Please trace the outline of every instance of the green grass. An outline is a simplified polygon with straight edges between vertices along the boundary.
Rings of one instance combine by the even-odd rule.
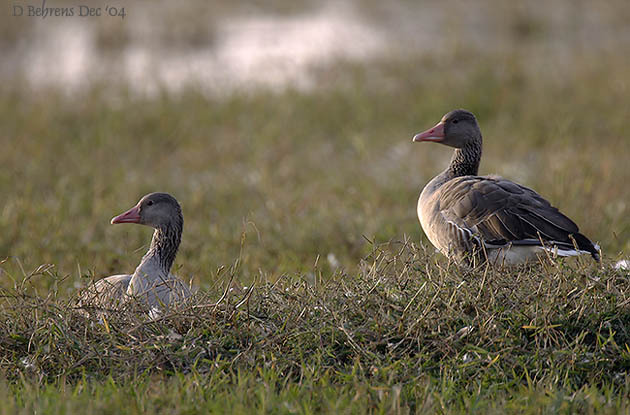
[[[579,224],[584,233],[600,243],[605,253],[614,258],[628,248],[628,210],[630,171],[622,166],[630,148],[625,127],[625,89],[616,86],[627,77],[625,60],[607,68],[582,66],[568,80],[529,79],[526,64],[512,63],[508,77],[500,61],[479,63],[473,56],[459,56],[458,61],[469,61],[468,76],[450,79],[440,72],[443,65],[430,61],[382,63],[379,76],[352,67],[336,89],[323,88],[312,93],[257,93],[210,100],[192,92],[179,96],[145,100],[128,97],[108,101],[106,91],[90,90],[81,99],[71,100],[46,92],[32,99],[11,90],[0,96],[0,121],[3,126],[0,184],[7,194],[0,221],[4,234],[0,242],[0,252],[19,259],[27,272],[44,263],[54,263],[58,272],[78,282],[83,274],[100,276],[135,268],[151,230],[135,226],[109,226],[109,219],[134,204],[145,192],[169,191],[182,202],[186,224],[182,248],[177,263],[181,274],[204,286],[214,281],[216,268],[234,260],[244,237],[243,277],[246,281],[261,272],[273,275],[309,269],[317,258],[333,253],[349,271],[367,251],[364,236],[383,241],[408,235],[418,242],[423,237],[415,215],[416,200],[423,185],[446,165],[451,151],[441,146],[410,143],[412,134],[433,124],[449,109],[463,106],[477,113],[486,139],[482,173],[499,173],[535,188]],[[392,89],[378,86],[379,77],[405,80]],[[18,272],[15,259],[4,265]]]
[[[97,85],[70,99],[57,91],[27,92],[26,86],[3,86],[0,95],[0,186],[4,195],[0,209],[0,282],[2,301],[0,308],[0,413],[196,413],[367,413],[628,413],[630,406],[630,275],[611,266],[630,252],[630,169],[626,167],[630,147],[627,126],[630,62],[626,55],[598,52],[583,57],[568,73],[540,73],[519,53],[484,54],[456,49],[450,57],[411,56],[374,62],[370,67],[342,63],[333,71],[320,73],[321,87],[312,92],[255,90],[222,97],[206,97],[194,91],[145,99]],[[445,166],[451,151],[440,146],[411,144],[412,134],[435,124],[448,109],[464,107],[477,113],[485,139],[482,173],[498,173],[538,190],[581,226],[582,232],[601,244],[605,256],[601,269],[586,258],[511,270],[460,270],[435,253],[422,234],[415,215],[415,203],[423,185]],[[184,206],[185,232],[175,271],[201,288],[193,303],[151,321],[133,311],[107,317],[107,324],[88,319],[72,307],[78,289],[93,279],[134,269],[148,243],[151,230],[134,225],[111,226],[108,221],[150,191],[169,191]]]
[[[444,401],[445,387],[435,381],[420,379],[411,386],[405,386],[356,382],[335,386],[327,380],[315,381],[306,378],[299,384],[286,384],[264,368],[257,373],[204,376],[195,373],[186,376],[142,378],[130,383],[117,383],[110,380],[96,383],[81,381],[61,389],[55,386],[36,387],[19,385],[19,395],[28,396],[26,405],[17,402],[8,389],[1,390],[4,406],[0,411],[7,413],[32,413],[36,410],[46,413],[117,413],[123,407],[126,413],[196,413],[201,412],[233,414],[264,413],[386,413],[443,412],[449,403]],[[551,414],[598,413],[623,413],[628,410],[621,397],[616,397],[610,388],[601,389],[586,387],[576,391],[548,390],[522,387],[517,389],[518,400],[502,391],[490,393],[464,393],[460,402],[449,406],[451,413],[547,413]],[[419,405],[410,409],[407,403],[413,400]]]
[[[463,271],[434,259],[433,254],[409,241],[378,246],[361,262],[357,273],[324,275],[317,269],[303,275],[287,276],[274,282],[259,278],[252,288],[240,287],[234,278],[241,273],[237,264],[226,270],[222,283],[153,321],[133,309],[107,316],[99,322],[76,311],[73,299],[34,296],[19,288],[3,292],[0,350],[6,400],[17,409],[51,411],[83,410],[182,413],[193,411],[231,412],[334,413],[421,411],[521,413],[593,411],[623,412],[628,410],[630,353],[629,274],[585,262],[548,262],[535,266],[501,270],[484,269]]]

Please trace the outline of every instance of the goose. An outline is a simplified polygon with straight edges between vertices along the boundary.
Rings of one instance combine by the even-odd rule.
[[[458,109],[447,113],[435,126],[414,136],[412,142],[435,142],[455,148],[450,164],[444,171],[435,177],[424,187],[418,200],[417,211],[421,226],[428,239],[441,253],[462,265],[473,266],[487,260],[492,264],[509,265],[535,261],[546,251],[559,256],[591,255],[596,262],[600,260],[599,247],[582,234],[575,223],[533,190],[498,176],[477,176],[482,152],[482,135],[476,117],[469,111]]]
[[[88,305],[100,308],[106,308],[135,299],[151,308],[166,306],[189,297],[191,293],[190,289],[170,271],[180,245],[183,228],[183,217],[180,205],[174,197],[166,193],[150,193],[141,198],[135,206],[111,220],[111,224],[134,223],[149,226],[155,228],[149,249],[135,270],[133,274],[123,274],[110,276],[99,280],[85,292],[80,302],[80,306]]]

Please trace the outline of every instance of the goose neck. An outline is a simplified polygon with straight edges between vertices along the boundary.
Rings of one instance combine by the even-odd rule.
[[[182,224],[178,223],[170,225],[159,227],[155,229],[150,246],[141,263],[152,262],[156,264],[161,269],[166,276],[169,273],[176,256],[181,240],[182,228]]]
[[[481,139],[471,142],[462,148],[459,148],[454,151],[450,164],[445,173],[452,178],[457,177],[471,175],[477,175],[480,163],[482,151]]]

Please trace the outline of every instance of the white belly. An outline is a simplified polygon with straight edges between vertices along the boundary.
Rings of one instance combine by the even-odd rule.
[[[489,262],[496,265],[513,265],[527,263],[538,262],[541,256],[545,256],[546,254],[544,248],[537,246],[509,246],[501,248],[486,249]]]
[[[487,248],[488,258],[490,262],[499,265],[512,265],[526,263],[538,262],[541,258],[550,257],[554,258],[559,257],[576,256],[589,253],[585,251],[581,251],[573,249],[561,249],[553,247],[545,247],[534,245],[510,245],[500,248]]]

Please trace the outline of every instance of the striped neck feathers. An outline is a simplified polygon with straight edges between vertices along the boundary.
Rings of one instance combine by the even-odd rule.
[[[148,262],[155,262],[164,273],[167,276],[173,264],[181,241],[181,237],[183,229],[183,218],[179,217],[171,222],[155,229],[149,249],[143,258],[139,267]]]
[[[455,150],[452,157],[448,168],[444,173],[451,178],[470,175],[477,175],[480,163],[482,152],[482,139],[480,134],[479,137],[470,141],[463,147]]]

